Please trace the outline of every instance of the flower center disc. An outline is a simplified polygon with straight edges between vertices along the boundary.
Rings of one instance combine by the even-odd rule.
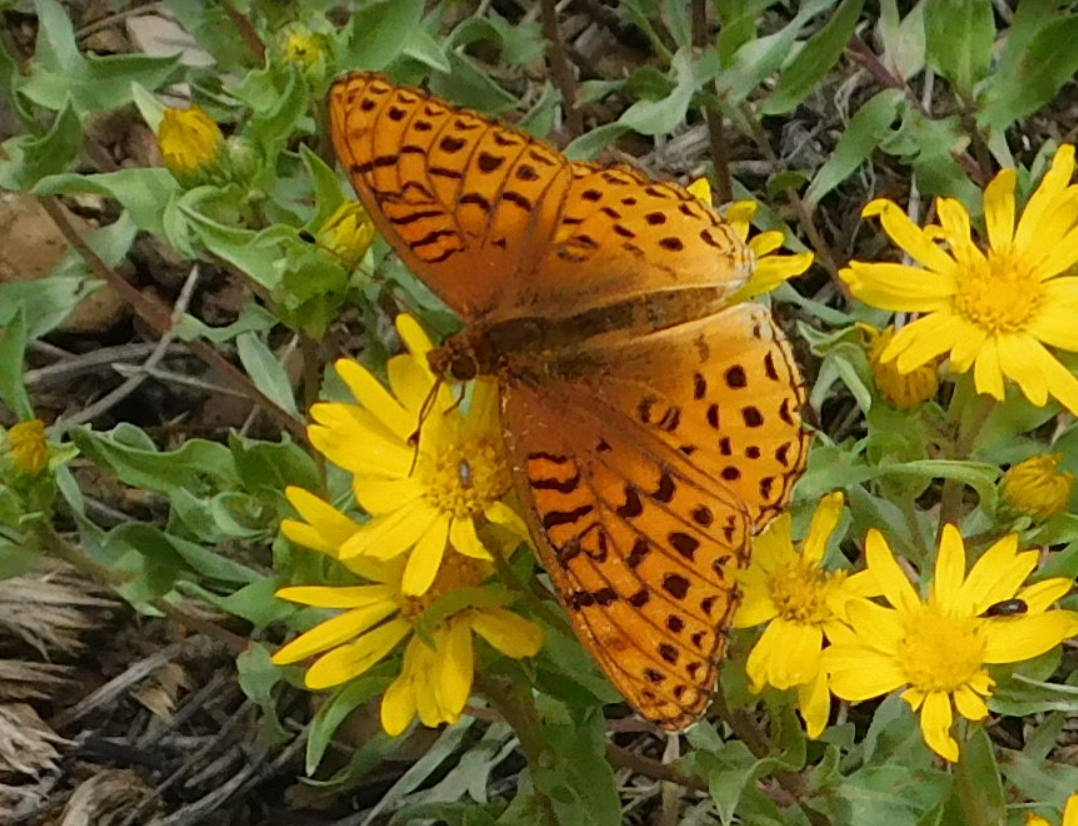
[[[905,637],[898,646],[897,662],[912,686],[926,692],[952,692],[969,681],[982,668],[985,649],[985,640],[978,630],[979,624],[976,619],[947,616],[929,606],[909,620]]]
[[[990,334],[1004,334],[1024,331],[1040,307],[1043,297],[1043,285],[1011,248],[988,251],[986,260],[978,256],[974,260],[961,263],[958,269],[956,293],[953,300],[956,313],[971,323],[980,327]]]
[[[468,442],[459,442],[446,446],[430,457],[430,464],[426,467],[427,499],[438,509],[456,518],[472,518],[481,514],[509,491],[511,483],[508,467],[501,451],[488,439],[479,439]]]
[[[833,614],[827,603],[827,594],[844,576],[843,571],[830,575],[813,565],[800,560],[788,564],[773,573],[771,579],[771,596],[782,619],[803,624],[820,624],[833,619]]]

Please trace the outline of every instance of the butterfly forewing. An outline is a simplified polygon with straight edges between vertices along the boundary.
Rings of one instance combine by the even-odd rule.
[[[500,305],[504,283],[529,262],[535,263],[548,244],[571,178],[568,161],[539,140],[473,112],[453,107],[419,90],[395,86],[375,75],[356,73],[340,80],[333,87],[330,103],[331,126],[336,152],[377,226],[401,257],[446,303],[468,320],[478,318]]]

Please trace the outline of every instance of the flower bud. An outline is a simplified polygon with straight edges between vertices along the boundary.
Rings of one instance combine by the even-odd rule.
[[[1037,455],[1016,464],[1006,471],[1003,478],[1001,492],[1005,504],[1015,511],[1039,521],[1046,520],[1062,513],[1067,509],[1075,479],[1075,475],[1067,471],[1058,471],[1057,466],[1063,458],[1062,453]]]

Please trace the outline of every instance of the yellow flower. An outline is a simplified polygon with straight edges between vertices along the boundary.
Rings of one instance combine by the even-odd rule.
[[[315,82],[322,80],[333,58],[334,46],[333,39],[324,31],[319,31],[304,23],[294,23],[285,27],[280,33],[277,39],[279,53],[283,61],[293,64],[300,68],[308,80]],[[331,31],[323,18],[316,22],[316,26]]]
[[[1034,456],[1014,465],[1004,473],[1001,489],[1003,500],[1015,510],[1038,520],[1045,520],[1063,513],[1067,508],[1075,481],[1075,475],[1068,471],[1057,471],[1057,466],[1064,457],[1061,453]]]
[[[899,371],[905,374],[947,352],[951,370],[961,374],[973,367],[976,390],[1002,400],[1005,377],[1013,380],[1032,403],[1043,407],[1051,394],[1074,413],[1078,413],[1078,380],[1044,345],[1070,351],[1078,350],[1078,328],[1072,323],[1078,311],[1078,280],[1072,268],[1078,261],[1078,187],[1070,185],[1075,163],[1073,145],[1060,147],[1047,174],[1029,200],[1016,228],[1014,188],[1018,177],[1013,169],[1002,170],[984,191],[988,247],[985,251],[972,240],[969,212],[955,199],[939,198],[935,204],[942,226],[919,228],[890,200],[873,200],[863,211],[864,216],[878,216],[886,233],[903,250],[923,265],[924,269],[896,263],[853,262],[840,273],[855,296],[869,304],[888,310],[926,314],[898,332],[881,356],[884,361],[895,360]]]
[[[1056,578],[1021,587],[1037,565],[1037,551],[1019,552],[1017,535],[1005,537],[986,551],[967,574],[963,538],[952,524],[944,528],[928,598],[922,601],[879,532],[871,530],[865,543],[869,570],[892,608],[864,600],[852,600],[847,606],[847,617],[853,632],[848,640],[837,642],[823,653],[833,694],[854,703],[907,687],[901,696],[919,716],[924,739],[935,752],[953,762],[959,758],[959,747],[951,732],[955,710],[968,720],[979,721],[989,715],[985,699],[991,695],[994,684],[986,665],[1017,662],[1039,656],[1078,632],[1078,613],[1049,608],[1072,588],[1070,579]],[[992,605],[1015,599],[1023,601],[1028,609],[1025,613],[983,616]]]
[[[198,105],[192,105],[188,110],[166,109],[157,134],[157,142],[166,166],[180,182],[189,185],[209,182],[219,171],[225,155],[225,141],[219,126]]]
[[[518,659],[536,655],[542,645],[543,629],[493,601],[490,605],[474,604],[443,618],[429,632],[429,642],[413,632],[426,610],[443,597],[466,588],[480,589],[493,570],[489,563],[456,554],[441,567],[433,585],[422,597],[410,596],[401,589],[403,566],[400,560],[380,562],[366,558],[341,559],[340,549],[358,527],[355,522],[315,495],[292,487],[287,496],[307,522],[287,520],[281,526],[288,537],[333,557],[372,583],[348,586],[302,586],[281,588],[276,596],[301,604],[343,610],[279,649],[272,658],[276,664],[285,665],[321,655],[305,672],[306,687],[317,690],[333,687],[360,676],[392,652],[404,639],[411,637],[406,646],[403,671],[386,692],[382,706],[383,727],[394,736],[404,731],[418,713],[423,724],[431,726],[458,720],[471,693],[474,668],[472,633],[478,634],[504,655]]]
[[[1061,826],[1078,826],[1078,793],[1070,795],[1066,803],[1061,822]],[[1035,814],[1031,813],[1027,814],[1025,826],[1053,826],[1047,819]]]
[[[322,225],[317,232],[317,239],[320,244],[335,254],[350,267],[355,267],[362,259],[374,241],[376,230],[367,212],[358,201],[344,201]]]
[[[373,517],[340,546],[340,556],[345,559],[364,554],[384,561],[410,551],[403,581],[404,593],[422,595],[434,581],[447,547],[475,559],[490,559],[490,554],[476,533],[476,519],[483,519],[507,529],[516,542],[527,540],[527,529],[519,515],[504,500],[511,490],[511,478],[498,422],[497,389],[492,380],[475,381],[471,398],[463,401],[445,384],[438,386],[426,360],[432,344],[412,317],[401,314],[397,321],[398,331],[411,352],[394,357],[387,364],[390,392],[365,368],[351,360],[339,360],[335,366],[359,404],[325,403],[315,405],[310,412],[317,423],[308,428],[312,444],[330,460],[353,474],[356,500]]]
[[[767,531],[755,540],[750,567],[737,575],[743,589],[742,603],[734,619],[734,626],[739,628],[769,623],[748,657],[747,670],[754,692],[769,684],[779,689],[796,688],[801,711],[810,737],[818,737],[826,725],[830,708],[830,695],[821,656],[825,637],[833,642],[837,634],[841,634],[846,602],[854,596],[871,596],[877,593],[870,576],[863,572],[849,576],[847,571],[826,572],[821,567],[828,540],[841,518],[844,503],[842,493],[833,493],[823,499],[816,511],[808,535],[798,553],[791,540],[791,517],[786,513],[773,521]]]
[[[44,423],[36,418],[15,424],[7,433],[7,448],[13,464],[16,469],[35,476],[48,466],[49,450]]]
[[[775,253],[784,243],[784,234],[778,230],[761,232],[749,238],[751,223],[759,209],[755,201],[739,201],[731,204],[725,212],[726,219],[741,239],[747,242],[755,255],[755,267],[751,278],[731,296],[729,303],[734,304],[748,300],[771,291],[789,279],[805,272],[813,261],[813,254],[809,252],[788,255]],[[687,191],[708,205],[712,205],[712,194],[709,181],[705,178],[700,178],[687,187]]]
[[[893,325],[888,325],[882,332],[866,323],[858,325],[867,335],[869,348],[869,360],[877,387],[886,400],[899,409],[908,409],[919,405],[933,398],[938,390],[940,382],[939,371],[940,359],[935,359],[906,373],[901,373],[893,361],[883,361],[882,356],[894,338],[895,332]]]

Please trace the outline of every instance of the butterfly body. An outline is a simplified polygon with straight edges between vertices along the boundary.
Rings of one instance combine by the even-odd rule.
[[[466,322],[466,328],[429,355],[433,372],[459,381],[491,375],[500,383],[502,424],[516,489],[539,554],[581,639],[620,691],[644,716],[673,731],[693,723],[706,709],[739,595],[733,573],[748,562],[752,535],[783,508],[804,466],[808,438],[800,427],[801,379],[784,337],[765,308],[749,304],[728,306],[729,297],[751,274],[753,255],[715,211],[678,186],[652,180],[632,170],[571,162],[536,138],[418,91],[361,72],[340,79],[331,92],[330,117],[337,153],[374,221],[405,263]]]

